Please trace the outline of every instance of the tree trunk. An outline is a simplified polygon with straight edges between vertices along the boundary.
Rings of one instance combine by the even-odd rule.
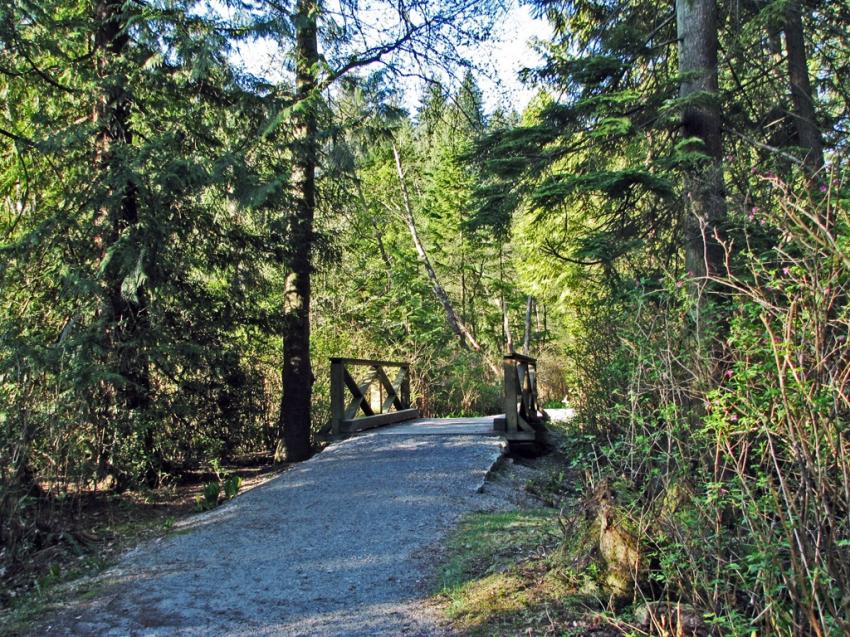
[[[98,26],[95,35],[95,62],[98,78],[106,88],[95,106],[94,117],[97,132],[95,166],[107,183],[109,202],[102,207],[99,217],[100,230],[98,239],[105,259],[109,249],[138,226],[139,216],[137,186],[130,180],[110,184],[111,175],[122,175],[125,171],[121,164],[133,142],[131,119],[132,105],[126,86],[126,77],[116,73],[118,58],[125,54],[129,41],[125,28],[124,3],[120,0],[96,0],[94,8]],[[151,390],[149,360],[140,341],[149,330],[150,323],[147,293],[140,281],[125,270],[126,259],[113,254],[109,258],[103,273],[106,290],[103,311],[105,347],[123,382],[113,389],[116,405],[121,416],[149,407]],[[152,485],[158,477],[159,461],[155,455],[153,431],[148,426],[143,433],[147,463],[146,481]],[[127,249],[136,249],[133,259],[139,272],[147,272],[145,261],[148,257],[143,246],[131,244]],[[129,476],[117,476],[120,485]],[[131,435],[131,431],[121,431],[119,435]]]
[[[504,293],[504,275],[503,250],[500,245],[499,261],[500,305],[502,320],[503,333],[505,341],[505,350],[509,353],[514,353],[515,351],[510,325],[506,301]]]
[[[401,187],[404,210],[404,218],[420,260],[425,269],[435,295],[444,309],[449,326],[459,339],[461,346],[465,348],[470,347],[477,352],[482,352],[482,348],[470,331],[458,316],[447,294],[441,284],[431,263],[424,246],[418,234],[400,156],[397,147],[393,144],[393,152],[398,175]],[[487,359],[488,364],[496,375],[501,374],[501,370]]]
[[[294,112],[293,166],[291,183],[294,212],[289,235],[286,239],[292,247],[284,294],[283,389],[280,419],[281,438],[288,461],[301,461],[311,456],[311,399],[313,379],[310,355],[310,325],[311,263],[315,201],[315,173],[317,158],[317,99],[316,90],[319,58],[316,19],[318,7],[316,0],[297,0],[293,17],[295,29],[296,65],[296,97],[300,106]],[[282,450],[278,448],[275,458],[280,459]]]
[[[529,295],[527,299],[527,303],[524,328],[523,349],[523,353],[525,356],[529,356],[532,336],[532,312],[534,304],[533,297]]]
[[[720,111],[718,102],[717,53],[717,9],[715,0],[677,0],[676,5],[679,48],[679,69],[683,78],[680,87],[680,97],[695,99],[683,109],[683,130],[685,137],[698,140],[693,147],[706,155],[706,159],[686,173],[684,180],[685,206],[683,224],[683,238],[686,266],[689,273],[697,282],[695,291],[699,299],[707,275],[717,273],[723,262],[723,252],[714,234],[719,233],[726,216],[725,199],[721,159],[722,152]]]
[[[817,125],[807,63],[801,5],[799,0],[791,0],[786,9],[784,29],[789,75],[790,89],[794,111],[794,121],[800,147],[806,151],[804,163],[809,173],[815,173],[824,166],[823,145],[820,129]]]
[[[461,220],[460,245],[460,257],[461,279],[461,318],[464,323],[468,323],[470,315],[467,312],[467,305],[466,272],[464,241],[464,239]]]

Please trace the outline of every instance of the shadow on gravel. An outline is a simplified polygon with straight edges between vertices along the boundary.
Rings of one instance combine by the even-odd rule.
[[[318,635],[440,635],[439,622],[423,601],[428,596],[422,589],[423,568],[432,567],[432,549],[459,515],[483,504],[477,488],[501,450],[499,439],[431,436],[427,439],[365,436],[340,443],[267,483],[214,510],[189,519],[169,537],[133,550],[93,588],[91,601],[79,603],[60,615],[46,634],[85,635]]]

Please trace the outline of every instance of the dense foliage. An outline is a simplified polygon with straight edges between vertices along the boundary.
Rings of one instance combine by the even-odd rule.
[[[226,64],[226,39],[214,22],[192,15],[192,5],[175,6],[173,10],[119,5],[57,2],[5,6],[3,17],[3,185],[0,341],[0,366],[3,542],[10,552],[51,541],[51,510],[57,496],[102,484],[124,487],[143,479],[154,485],[164,472],[242,447],[261,447],[269,434],[260,335],[269,331],[269,275],[279,247],[269,240],[276,215],[269,199],[281,185],[279,152],[257,133],[278,99],[262,87],[249,86]]]
[[[356,10],[344,4],[323,31],[331,68],[307,97],[296,95],[288,77],[275,84],[245,73],[232,53],[245,42],[268,37],[292,47],[292,17],[279,6],[260,11],[251,5],[225,18],[203,3],[56,2],[3,4],[0,85],[4,94],[0,287],[0,504],[4,561],[18,562],[35,550],[72,538],[74,501],[84,493],[160,486],[187,469],[209,466],[247,452],[280,452],[282,339],[293,338],[284,312],[287,274],[304,250],[292,237],[299,220],[298,196],[292,189],[294,157],[303,151],[299,113],[312,108],[318,170],[312,238],[313,304],[311,311],[314,390],[309,424],[315,432],[328,421],[328,356],[371,356],[415,360],[414,393],[422,412],[446,414],[497,410],[498,387],[485,361],[504,347],[504,313],[512,330],[521,329],[523,296],[511,282],[495,240],[463,230],[475,179],[458,162],[462,151],[488,127],[472,76],[450,93],[436,85],[420,116],[405,113],[386,76],[344,75],[381,57],[371,47],[352,57]],[[430,43],[426,58],[442,49],[441,38],[459,41],[484,12],[456,3],[439,3],[418,22],[406,23],[394,51]],[[408,232],[407,214],[420,225],[419,236],[452,309],[481,344],[476,352],[453,334]],[[397,209],[403,187],[410,191],[409,210]],[[460,253],[455,248],[455,232],[466,233]],[[393,149],[398,151],[405,175],[398,176]]]
[[[847,226],[846,87],[833,73],[847,58],[847,7],[842,3],[767,2],[726,5],[694,2],[689,9],[660,2],[538,2],[556,32],[543,67],[529,72],[551,88],[522,125],[491,136],[478,147],[488,171],[477,222],[497,226],[512,222],[519,241],[528,241],[528,230],[546,228],[526,249],[541,296],[566,317],[570,396],[579,411],[577,441],[587,447],[575,462],[583,474],[584,511],[605,511],[589,532],[603,537],[613,523],[635,542],[629,588],[606,578],[616,565],[600,556],[598,583],[617,595],[682,602],[727,633],[840,635],[847,633],[850,548],[848,460]],[[716,88],[690,89],[699,71],[682,69],[693,24],[682,24],[681,13],[697,7],[717,12],[714,32],[705,32],[707,72],[716,74]],[[707,127],[688,129],[688,119],[698,111],[719,116],[721,136],[712,140]],[[693,227],[705,249],[693,254]],[[710,66],[712,37],[719,41],[714,67]],[[714,165],[723,173],[719,183],[712,175]]]
[[[440,85],[440,64],[455,63],[458,46],[485,38],[501,4],[451,0],[380,5],[398,24],[379,29],[357,2],[229,3],[98,0],[4,0],[0,6],[0,195],[0,557],[11,564],[68,536],[76,499],[86,493],[161,486],[184,470],[212,465],[246,452],[305,454],[329,415],[329,356],[411,360],[416,404],[427,415],[501,412],[499,355],[530,346],[542,360],[543,401],[568,396],[577,411],[574,452],[586,510],[601,510],[636,539],[629,587],[617,586],[612,597],[683,602],[726,633],[841,635],[850,631],[850,444],[846,438],[850,397],[848,289],[850,282],[850,189],[847,154],[850,9],[845,2],[770,0],[721,4],[708,0],[538,0],[531,5],[553,28],[551,41],[539,43],[545,63],[524,75],[540,91],[523,113],[487,113],[472,71]],[[275,81],[254,77],[238,63],[238,46],[271,41],[285,57]],[[418,63],[426,87],[419,108],[406,110],[398,82],[405,54]],[[596,561],[576,581],[612,568]],[[285,398],[295,385],[303,414]]]

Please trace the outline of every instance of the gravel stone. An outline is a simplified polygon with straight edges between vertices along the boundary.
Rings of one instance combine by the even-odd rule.
[[[176,532],[159,542],[148,543],[134,549],[102,577],[103,589],[95,600],[66,609],[47,633],[86,636],[337,636],[353,637],[381,635],[430,636],[451,634],[427,602],[426,579],[431,576],[441,540],[462,513],[503,507],[501,498],[481,492],[486,475],[501,456],[505,442],[492,436],[368,434],[331,445],[318,455],[212,511],[194,516],[176,527]]]

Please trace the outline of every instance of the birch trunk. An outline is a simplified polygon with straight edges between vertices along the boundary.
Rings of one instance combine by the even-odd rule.
[[[446,315],[447,322],[460,341],[462,347],[472,349],[477,352],[482,352],[482,348],[470,331],[458,316],[433,267],[418,233],[401,160],[397,147],[393,144],[393,153],[402,194],[404,218],[419,258],[431,283],[434,294],[442,306]],[[488,360],[487,362],[490,367],[497,375],[501,373],[500,369]]]

